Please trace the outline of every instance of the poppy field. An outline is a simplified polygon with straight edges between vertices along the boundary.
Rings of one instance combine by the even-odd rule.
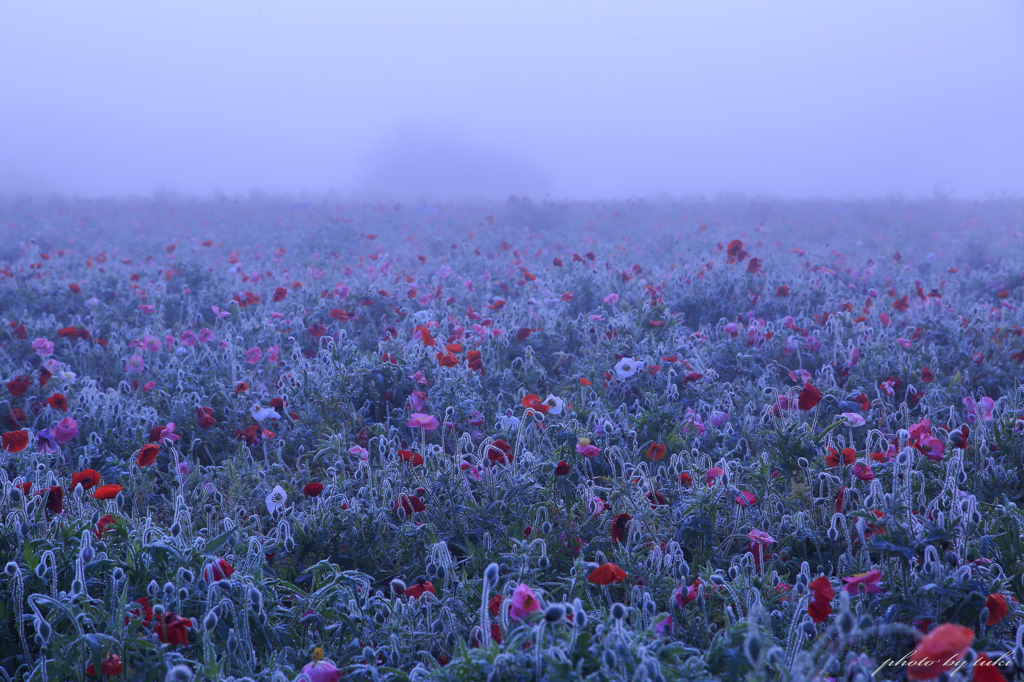
[[[1024,205],[1012,200],[797,202],[748,200],[561,203],[516,199],[490,204],[358,204],[255,196],[245,199],[0,199],[0,421],[0,680],[634,680],[754,680],[1013,679],[1024,669],[1024,478],[1024,242]]]

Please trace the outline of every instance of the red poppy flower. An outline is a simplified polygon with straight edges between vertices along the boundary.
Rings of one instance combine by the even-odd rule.
[[[786,285],[781,285],[777,288],[776,295],[778,297],[787,297],[790,293],[790,288]]]
[[[858,403],[862,411],[867,411],[870,407],[870,399],[864,394],[862,393],[852,398],[854,402]]]
[[[752,506],[758,502],[757,498],[752,492],[741,490],[739,495],[736,496],[735,500],[736,504],[746,507]]]
[[[628,574],[620,567],[613,563],[604,563],[588,575],[587,580],[594,584],[603,586],[620,582],[626,578]]]
[[[249,384],[245,382],[239,382],[236,386],[235,390],[233,392],[237,394],[245,392],[249,389]]]
[[[55,393],[47,399],[48,406],[66,413],[68,407],[68,403],[66,397],[59,393]]]
[[[157,617],[153,625],[153,630],[157,635],[161,643],[168,644],[175,644],[184,646],[188,644],[188,629],[192,627],[191,620],[171,612],[164,612],[161,616]]]
[[[923,638],[911,656],[907,670],[908,680],[930,680],[953,668],[966,652],[975,638],[973,629],[953,624],[944,624],[938,626]]]
[[[1005,597],[1001,594],[995,593],[989,595],[984,606],[989,609],[989,616],[986,623],[987,626],[992,626],[1002,621],[1007,616],[1007,606]]]
[[[79,294],[81,291],[81,287],[77,284],[73,283],[68,285],[71,292],[75,294]]]
[[[404,595],[411,598],[417,599],[426,592],[436,595],[436,591],[433,585],[428,581],[425,580],[421,583],[418,582],[406,588]]]
[[[556,476],[564,476],[568,474],[571,469],[571,465],[563,460],[557,464],[554,472]]]
[[[124,621],[124,625],[128,625],[132,619],[140,619],[144,625],[149,626],[153,616],[153,612],[146,597],[142,597],[135,600],[132,604],[128,605]]]
[[[71,483],[71,489],[75,489],[78,484],[82,484],[83,490],[87,490],[99,483],[101,478],[99,473],[93,469],[85,469],[81,471],[73,473]]]
[[[513,462],[513,456],[511,448],[504,440],[500,439],[488,445],[486,451],[487,458],[493,463],[500,464],[507,464]]]
[[[154,463],[159,453],[159,445],[154,443],[148,443],[142,447],[137,457],[137,464],[140,468]]]
[[[36,495],[45,496],[45,505],[46,509],[60,515],[63,511],[63,489],[58,486],[53,486],[46,490],[38,491]]]
[[[728,244],[726,251],[729,259],[728,262],[731,264],[738,262],[742,262],[748,255],[743,249],[743,242],[738,239],[733,239]],[[721,248],[720,243],[718,248]]]
[[[115,484],[106,484],[96,488],[95,492],[90,496],[99,500],[108,500],[116,498],[123,488],[119,485]]]
[[[418,466],[424,464],[424,459],[419,453],[409,450],[399,450],[398,452],[402,460],[414,466]]]
[[[219,558],[207,565],[203,571],[203,578],[209,583],[227,579],[231,577],[235,571],[232,565],[223,558]]]
[[[653,505],[651,506],[655,508],[659,506],[664,506],[668,504],[667,500],[661,492],[657,491],[651,491],[644,497]]]
[[[588,386],[591,385],[591,381],[583,377],[582,376],[579,380],[580,385],[584,386]]]
[[[474,350],[470,350],[467,354],[468,367],[473,371],[480,371],[483,375],[483,368],[482,359],[480,351]]]
[[[800,392],[798,398],[798,405],[801,410],[808,411],[812,409],[820,402],[822,395],[820,391],[810,383],[806,383]]]
[[[935,377],[931,370],[927,367],[923,367],[921,371],[921,377],[922,381],[926,383],[930,383],[934,381]]]
[[[846,486],[841,486],[839,491],[835,499],[834,509],[837,514],[842,512],[845,495]]]
[[[622,513],[615,516],[612,522],[611,529],[611,539],[612,543],[618,543],[626,537],[632,517],[627,513]]]
[[[414,512],[421,512],[425,510],[425,505],[419,498],[413,495],[409,495],[401,494],[394,504],[392,509],[396,512],[400,506],[405,511],[406,515],[410,515]]]
[[[420,332],[422,341],[425,346],[435,346],[435,341],[431,333],[427,327],[420,325],[418,325],[414,328]]]
[[[286,288],[279,286],[274,290],[273,297],[273,302],[280,302],[284,300],[288,293]]]
[[[691,475],[687,472],[683,472],[678,475],[678,480],[680,484],[688,487],[692,485],[692,479]]]
[[[208,407],[201,407],[196,409],[196,413],[199,427],[204,428],[208,428],[216,424],[217,422],[213,415],[212,408]]]
[[[832,611],[831,602],[835,595],[834,589],[827,577],[819,577],[809,583],[809,588],[811,595],[808,607],[808,613],[811,617],[814,623],[819,623],[824,622],[828,618]]]
[[[105,514],[99,519],[94,530],[97,538],[101,540],[108,526],[116,522],[118,517],[109,514]]]
[[[656,461],[663,459],[667,450],[665,445],[654,442],[649,447],[646,453],[647,458]]]
[[[751,259],[748,263],[747,269],[750,274],[756,274],[760,272],[763,261],[757,257]]]
[[[101,662],[101,674],[108,676],[118,675],[124,672],[120,657],[116,654],[112,654]],[[86,668],[86,674],[91,677],[96,675],[94,664],[91,661]]]
[[[500,609],[503,599],[502,595],[496,594],[490,598],[488,605],[488,611],[492,617],[497,617],[500,611]]]
[[[6,386],[8,390],[13,397],[21,397],[28,389],[31,383],[22,377],[19,377],[6,383]]]
[[[317,497],[322,493],[324,488],[323,484],[316,482],[308,482],[303,488],[303,494],[309,497]]]
[[[524,328],[519,329],[516,334],[516,339],[521,342],[526,340],[529,337],[533,330],[530,328]]]
[[[13,408],[8,415],[7,421],[13,426],[16,426],[27,421],[27,416],[22,408]]]
[[[148,443],[158,443],[161,439],[162,434],[165,427],[161,425],[157,425],[151,430],[148,436]]]
[[[442,353],[437,353],[436,356],[440,366],[449,368],[457,366],[460,361],[455,355]]]
[[[4,432],[0,437],[2,440],[2,449],[14,453],[24,450],[28,443],[29,437],[28,432],[24,430]]]
[[[525,408],[534,410],[534,411],[546,414],[549,411],[550,407],[543,402],[540,397],[535,394],[527,394],[522,400],[522,404]]]
[[[851,448],[844,448],[841,452],[837,452],[834,448],[830,447],[829,452],[825,459],[826,466],[835,467],[843,465],[849,465],[854,463],[856,459],[856,451]]]

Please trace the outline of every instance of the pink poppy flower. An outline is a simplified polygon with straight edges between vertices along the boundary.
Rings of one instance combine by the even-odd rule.
[[[195,345],[198,341],[197,336],[190,330],[185,330],[182,334],[180,342],[184,346],[190,347]]]
[[[942,460],[945,445],[942,441],[930,435],[924,435],[919,440],[919,447],[924,455],[928,458],[937,462]]]
[[[54,428],[54,439],[61,445],[65,444],[79,435],[79,431],[77,421],[69,416],[59,422]]]
[[[247,363],[253,365],[257,363],[261,360],[262,356],[262,351],[258,347],[254,347],[246,350],[245,358]]]
[[[158,442],[177,442],[181,437],[174,433],[175,425],[173,422],[168,422],[162,429],[159,437]]]
[[[156,386],[157,385],[156,381],[148,381],[150,382],[146,382],[143,386],[143,390],[147,392],[153,390]]]
[[[918,440],[923,436],[931,434],[931,424],[929,419],[923,419],[920,421],[910,426],[909,433],[911,439]]]
[[[408,421],[407,426],[414,428],[421,428],[430,431],[437,429],[439,424],[438,420],[432,415],[421,413],[413,413]]]
[[[338,682],[342,676],[342,671],[326,660],[319,660],[306,664],[302,669],[302,673],[308,678],[310,682]]]
[[[721,468],[715,467],[710,469],[709,469],[706,475],[706,481],[708,486],[714,485],[716,481],[719,477],[723,475],[724,472]]]
[[[616,293],[611,293],[604,297],[603,302],[609,305],[613,305],[619,301],[619,297]]]
[[[425,408],[426,410],[426,395],[422,392],[418,390],[414,390],[410,396],[410,403],[414,411],[421,414]]]
[[[874,479],[874,474],[870,466],[863,465],[858,462],[853,465],[853,473],[859,480],[866,481],[870,481]]]
[[[576,449],[578,453],[589,458],[597,457],[600,453],[600,449],[593,445],[592,444],[584,445],[577,444]]]
[[[511,599],[511,606],[509,610],[509,617],[518,620],[524,620],[530,613],[540,611],[541,609],[540,603],[537,597],[530,587],[524,583],[520,583],[513,593]]]
[[[813,336],[808,336],[805,340],[805,344],[807,345],[808,349],[814,352],[820,351],[822,347],[821,341],[817,339]]]
[[[129,359],[126,366],[126,370],[130,373],[141,373],[145,368],[145,364],[142,356],[138,354],[134,354]]]
[[[358,445],[354,445],[349,449],[349,453],[357,457],[362,461],[368,461],[368,456],[369,452],[364,448]]]
[[[150,304],[138,304],[138,309],[147,314],[152,314],[155,310],[155,306]]]
[[[231,313],[225,310],[221,310],[218,306],[212,304],[211,308],[212,312],[219,318],[224,318],[229,317]]]
[[[204,328],[199,335],[199,341],[204,343],[211,342],[216,340],[216,336],[214,332],[208,328]]]
[[[860,594],[861,590],[873,594],[881,592],[880,582],[882,575],[879,570],[873,570],[868,572],[841,578],[846,584],[842,590],[854,594]]]
[[[270,363],[275,363],[279,360],[279,348],[277,345],[273,345],[267,348],[267,357]]]
[[[865,425],[866,421],[862,416],[856,413],[844,412],[839,415],[846,419],[846,426],[856,427]]]
[[[409,376],[409,378],[416,382],[424,385],[428,385],[428,381],[424,376],[421,371],[417,371],[415,374]]]
[[[860,353],[859,348],[855,347],[850,350],[848,357],[848,367],[852,367],[858,364],[860,357]]]
[[[54,351],[54,343],[44,338],[37,338],[32,342],[31,346],[39,356],[44,358],[52,355]]]
[[[909,339],[902,338],[897,339],[897,344],[903,348],[908,350],[912,345],[912,343]]]
[[[695,579],[691,585],[680,585],[673,593],[680,609],[695,599],[697,595],[697,588],[700,584],[699,579]]]
[[[754,529],[748,533],[748,538],[757,543],[766,544],[776,543],[776,540],[767,533],[758,529]]]
[[[711,423],[717,428],[719,428],[723,426],[729,418],[729,414],[725,412],[716,410],[712,412],[710,418]]]

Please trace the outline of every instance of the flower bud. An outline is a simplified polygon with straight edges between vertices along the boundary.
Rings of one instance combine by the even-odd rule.
[[[497,583],[499,576],[499,567],[497,563],[491,563],[486,568],[484,572],[484,578],[487,583],[492,586]]]
[[[752,665],[756,666],[759,661],[762,648],[761,640],[756,630],[752,630],[747,637],[744,643],[744,652],[748,660]]]
[[[565,608],[559,604],[551,604],[546,611],[543,618],[549,623],[555,624],[561,622],[565,616]]]
[[[615,620],[620,621],[625,617],[626,613],[626,607],[622,604],[617,602],[612,605],[610,613]]]

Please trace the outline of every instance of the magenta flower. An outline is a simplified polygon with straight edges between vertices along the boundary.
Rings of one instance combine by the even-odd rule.
[[[919,448],[926,457],[937,462],[942,460],[945,445],[942,441],[930,435],[924,435],[919,440]]]
[[[428,431],[432,431],[437,429],[439,425],[438,420],[432,415],[421,413],[413,413],[408,421],[407,426],[414,428],[421,428]]]
[[[410,397],[410,402],[413,408],[417,413],[421,413],[426,407],[426,395],[422,392],[418,390],[414,390]]]
[[[711,423],[717,428],[719,428],[723,426],[729,418],[729,414],[723,411],[716,410],[711,412],[710,419]]]
[[[195,345],[198,341],[198,337],[190,330],[185,330],[182,334],[180,341],[183,346],[190,347]]]
[[[859,594],[862,590],[872,594],[881,592],[880,582],[882,575],[879,570],[873,570],[868,572],[847,577],[843,577],[842,580],[847,583],[842,590],[848,592],[855,594]]]
[[[211,342],[216,340],[216,335],[212,330],[208,328],[204,328],[199,335],[199,341],[204,343]]]
[[[129,373],[141,373],[145,368],[145,364],[142,356],[138,354],[134,354],[129,359],[127,363],[126,368]]]
[[[37,338],[32,342],[31,346],[40,357],[48,357],[52,355],[54,350],[54,343],[44,338]]]
[[[718,478],[722,476],[724,472],[723,469],[716,467],[709,469],[706,475],[706,481],[708,486],[714,485]]]
[[[175,425],[173,422],[168,422],[163,428],[160,433],[159,442],[167,442],[171,443],[179,440],[181,437],[174,433]]]
[[[409,378],[418,383],[425,385],[429,384],[426,379],[423,375],[421,371],[418,371],[414,374],[409,376]]]
[[[58,446],[53,429],[48,428],[36,433],[36,441],[38,450],[42,454],[53,454],[57,452]]]
[[[653,628],[654,633],[658,636],[668,638],[672,636],[674,628],[672,618],[673,617],[669,616],[654,625]]]
[[[911,341],[905,338],[897,338],[897,344],[905,349],[909,349],[912,345]]]
[[[813,336],[806,336],[805,342],[809,350],[816,352],[821,350],[822,346],[821,341],[817,339]]]
[[[597,457],[600,453],[600,449],[593,445],[592,444],[584,445],[577,444],[576,449],[578,453],[589,458]]]
[[[855,347],[850,350],[848,357],[848,367],[852,367],[856,365],[859,361],[860,357],[860,353],[859,348]]]
[[[853,465],[853,473],[859,480],[866,481],[870,481],[874,479],[874,474],[869,465],[863,465],[858,462]]]
[[[229,317],[231,313],[225,310],[221,310],[218,306],[212,304],[211,309],[216,316],[220,318],[224,318]]]
[[[306,664],[302,669],[302,674],[306,676],[310,682],[337,682],[341,679],[342,671],[337,668],[331,663],[325,660],[320,660]]]
[[[248,364],[253,365],[257,363],[261,360],[262,356],[262,351],[258,347],[254,347],[247,350],[245,355],[245,359]]]
[[[911,439],[918,440],[923,436],[931,434],[931,425],[930,420],[926,418],[910,426],[909,433]]]
[[[604,297],[603,302],[609,305],[613,305],[619,301],[619,297],[616,293],[611,293]]]
[[[518,620],[524,620],[530,613],[542,610],[537,597],[530,587],[524,583],[520,583],[513,593],[511,600],[511,606],[509,610],[509,617]]]
[[[276,363],[279,358],[279,346],[273,345],[267,348],[267,356],[268,360],[272,363]]]
[[[54,439],[61,445],[65,444],[79,435],[79,431],[77,421],[69,416],[59,422],[54,429]]]

